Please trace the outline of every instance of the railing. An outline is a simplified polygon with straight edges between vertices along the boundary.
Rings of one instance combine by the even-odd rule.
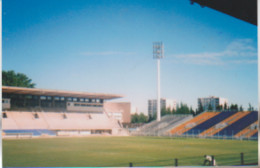
[[[6,133],[2,136],[5,138],[14,138],[18,139],[27,138],[32,138],[33,137],[33,133]]]
[[[195,138],[212,139],[216,139],[239,140],[258,140],[258,138],[256,137],[239,136],[241,137],[234,136],[236,135],[232,133],[231,135],[221,135],[217,133],[217,134],[209,136],[205,135],[203,136],[199,134],[204,131],[202,130],[203,131],[197,130],[195,131],[197,132],[192,133],[194,132],[188,133],[180,134],[177,132],[174,134],[169,133],[161,134],[159,131],[155,132],[145,132],[147,133],[139,132],[135,132],[131,135],[138,136],[149,136],[162,137],[179,138]]]
[[[154,160],[139,162],[130,161],[127,166],[127,163],[120,163],[115,166],[120,166],[124,167],[128,166],[131,167],[152,166],[176,166],[174,167],[181,166],[231,166],[252,165],[258,165],[258,156],[253,153],[246,153],[240,152],[242,153],[235,153],[212,155],[208,155],[206,154],[202,156],[190,157],[176,158],[161,160]]]

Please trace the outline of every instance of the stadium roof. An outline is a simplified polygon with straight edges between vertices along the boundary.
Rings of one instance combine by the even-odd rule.
[[[205,6],[216,10],[229,15],[247,22],[253,24],[253,25],[257,25],[257,0],[190,0],[193,5],[194,2],[197,3],[203,7]]]
[[[119,98],[123,97],[122,95],[112,94],[96,93],[80,92],[70,91],[52,90],[44,89],[32,88],[14,87],[6,86],[2,86],[2,92],[4,93],[23,94],[35,95],[50,96],[58,96],[69,97],[90,98],[109,99]]]

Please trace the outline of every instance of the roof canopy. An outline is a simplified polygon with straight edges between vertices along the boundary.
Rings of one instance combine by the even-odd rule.
[[[206,6],[208,7],[216,10],[229,15],[247,22],[253,24],[253,25],[257,25],[257,0],[190,0],[192,4],[194,2],[199,4],[203,7]]]
[[[81,92],[68,91],[54,90],[43,89],[33,88],[12,87],[8,86],[2,86],[2,91],[3,93],[22,94],[34,95],[49,96],[55,96],[70,97],[89,98],[109,99],[119,98],[123,97],[122,95],[112,94],[95,93]]]

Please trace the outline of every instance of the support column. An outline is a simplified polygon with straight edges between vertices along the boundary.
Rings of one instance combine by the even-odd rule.
[[[160,59],[157,59],[157,121],[160,121],[161,119],[161,110],[160,95]]]

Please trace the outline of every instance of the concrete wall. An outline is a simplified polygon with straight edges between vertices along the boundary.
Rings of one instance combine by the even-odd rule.
[[[118,120],[122,123],[130,123],[131,121],[131,103],[129,102],[104,102],[104,109],[108,115]]]

